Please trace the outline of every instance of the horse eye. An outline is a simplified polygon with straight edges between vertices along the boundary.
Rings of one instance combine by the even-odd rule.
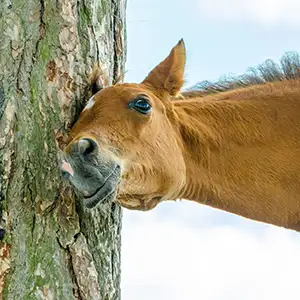
[[[138,98],[140,99],[136,99],[128,104],[129,108],[133,108],[134,109],[138,112],[147,115],[145,114],[149,114],[151,112],[152,108],[151,104],[147,101],[149,100]]]

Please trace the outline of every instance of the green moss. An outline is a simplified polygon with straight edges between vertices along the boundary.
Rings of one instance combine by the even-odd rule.
[[[44,42],[42,42],[40,48],[40,55],[43,62],[43,63],[47,63],[45,62],[49,61],[50,56],[51,52],[51,48],[50,48],[48,43]]]
[[[8,299],[8,285],[4,285],[4,287],[2,293],[2,298],[4,299]],[[11,274],[10,272],[6,275],[5,280],[6,282],[10,282],[11,278]]]
[[[47,16],[44,21],[45,22],[43,26],[44,26],[45,36],[40,40],[39,45],[39,50],[38,55],[39,55],[41,59],[41,63],[45,64],[46,63],[50,61],[54,57],[55,57],[58,47],[59,43],[60,21],[58,17],[53,17],[50,21],[46,10],[45,12]],[[51,12],[50,15],[52,14]]]
[[[97,12],[98,20],[101,25],[103,19],[107,14],[110,15],[109,11],[108,13],[109,8],[108,4],[106,0],[101,0],[101,5],[99,5]]]
[[[82,18],[85,18],[87,23],[90,24],[92,23],[92,15],[90,10],[88,9],[87,8],[84,4],[81,8],[81,10],[80,10]]]

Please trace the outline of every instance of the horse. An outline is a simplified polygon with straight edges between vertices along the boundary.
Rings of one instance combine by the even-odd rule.
[[[185,44],[182,38],[172,49],[168,56],[153,69],[141,83],[117,83],[106,88],[96,89],[94,94],[87,103],[69,134],[67,145],[64,149],[61,170],[82,198],[85,207],[90,208],[107,201],[113,201],[128,209],[147,211],[154,208],[163,201],[183,199],[196,202],[258,221],[298,231],[300,227],[300,63],[298,55],[286,54],[281,61],[281,66],[270,61],[244,75],[214,83],[206,83],[185,91],[181,91],[184,81],[184,72],[186,60]]]

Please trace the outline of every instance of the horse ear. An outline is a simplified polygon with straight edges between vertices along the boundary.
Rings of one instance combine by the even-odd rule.
[[[103,72],[99,65],[95,64],[93,67],[92,71],[89,73],[88,80],[88,88],[92,95],[96,94],[99,91],[103,89],[106,82],[104,82],[105,77]]]
[[[143,81],[142,84],[148,84],[158,89],[166,90],[169,94],[173,96],[177,94],[181,88],[184,82],[183,75],[184,77],[184,71],[186,60],[186,55],[185,46],[182,38],[174,48],[171,51],[168,57],[155,67]]]

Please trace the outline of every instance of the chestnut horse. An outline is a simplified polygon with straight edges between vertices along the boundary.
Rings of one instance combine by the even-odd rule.
[[[64,151],[62,169],[76,190],[80,192],[86,207],[91,208],[104,201],[114,200],[126,208],[140,210],[151,210],[159,203],[166,200],[187,199],[256,220],[300,231],[300,65],[298,57],[284,57],[281,68],[270,61],[256,72],[230,81],[208,85],[201,89],[179,93],[184,81],[183,77],[186,58],[184,42],[180,40],[166,59],[156,66],[140,84],[119,83],[99,91],[90,99],[70,133],[68,144]]]

